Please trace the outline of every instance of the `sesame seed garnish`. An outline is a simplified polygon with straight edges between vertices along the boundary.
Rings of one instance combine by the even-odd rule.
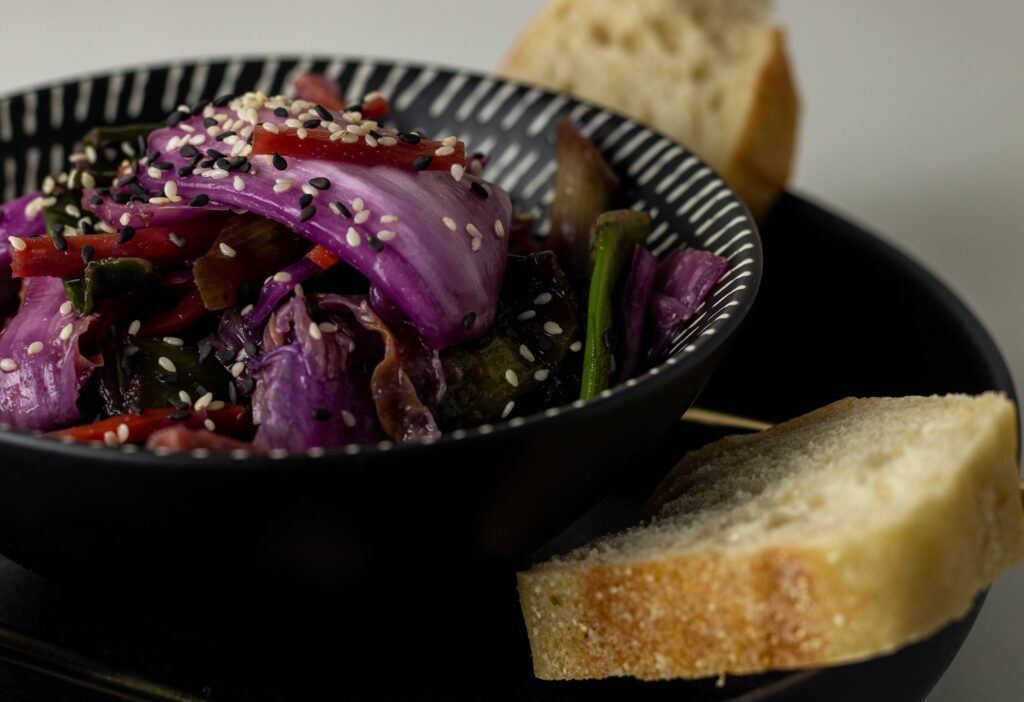
[[[322,333],[320,328],[315,322],[311,322],[308,329],[309,336],[313,339],[317,341],[322,340]]]
[[[187,248],[187,240],[182,236],[174,232],[168,234],[169,239],[177,248]]]
[[[483,199],[487,199],[489,196],[489,192],[482,184],[475,180],[471,185],[471,191],[475,194]]]
[[[458,228],[456,223],[451,217],[447,216],[443,216],[442,221],[447,228],[452,232],[456,232]]]
[[[104,438],[104,444],[109,447],[115,447],[119,445],[118,441],[117,436],[114,431],[105,431],[103,436]]]
[[[365,223],[369,218],[371,213],[367,210],[360,210],[355,214],[354,218],[354,222],[358,224]]]
[[[384,249],[384,245],[382,241],[375,236],[371,235],[367,237],[367,243],[374,252],[380,252]]]
[[[443,157],[447,156],[452,155],[455,151],[453,147],[445,145],[435,150],[434,155],[438,157]]]
[[[496,235],[500,238],[504,237],[505,233],[504,225],[500,220],[496,220],[494,224],[494,230]]]
[[[130,436],[130,429],[126,423],[120,423],[117,428],[117,438],[120,444],[124,444],[129,440]]]
[[[313,197],[310,193],[305,193],[299,198],[298,205],[300,210],[308,206],[312,203]]]
[[[318,326],[322,332],[329,333],[336,333],[338,330],[338,325],[328,322],[321,322]]]
[[[68,245],[65,237],[62,232],[54,231],[52,235],[53,242],[56,249],[61,252],[66,252],[68,248]]]
[[[240,312],[241,316],[247,316],[252,313],[255,305],[249,304],[242,308]]]
[[[352,413],[347,410],[342,410],[341,415],[344,423],[347,427],[351,428],[356,425],[356,417]]]
[[[212,411],[218,411],[224,409],[226,405],[225,401],[219,400],[215,400],[209,404],[208,409]]]
[[[72,204],[65,205],[65,213],[74,218],[77,218],[82,215],[78,207]]]
[[[131,336],[135,336],[139,333],[141,326],[141,321],[137,319],[130,323],[128,330],[128,334]]]
[[[194,407],[195,411],[201,411],[207,408],[213,400],[213,396],[212,392],[208,392],[203,395],[194,403]]]
[[[333,120],[333,115],[321,105],[317,104],[313,106],[313,109],[316,113],[322,120],[329,121]]]
[[[421,138],[418,134],[406,132],[399,132],[398,139],[404,143],[413,145],[420,144]]]
[[[543,292],[537,296],[534,300],[534,305],[544,305],[549,303],[552,299],[552,294],[549,292]]]
[[[5,358],[0,361],[0,370],[7,372],[12,372],[18,369],[18,365],[13,359],[9,358]]]
[[[309,196],[311,200],[317,196],[318,196],[319,192],[318,190],[308,183],[301,184],[301,189],[304,194]]]
[[[378,139],[379,145],[385,147],[392,147],[398,144],[397,139],[391,136],[383,136]]]
[[[91,245],[85,245],[81,252],[81,257],[84,263],[88,264],[92,261],[95,251],[94,247]]]
[[[302,208],[300,215],[300,222],[306,222],[316,214],[316,208],[311,205]]]
[[[432,161],[432,157],[428,156],[420,156],[413,161],[413,167],[418,171],[422,171],[427,169],[430,165]]]
[[[177,186],[176,181],[170,180],[164,184],[164,192],[166,197],[172,200],[177,197]]]
[[[328,409],[324,408],[314,408],[312,415],[315,421],[327,421],[332,417],[332,413]]]
[[[464,317],[462,321],[463,325],[466,329],[472,329],[475,323],[477,316],[475,312],[468,312]]]
[[[339,202],[332,202],[329,206],[333,213],[349,218],[352,218],[352,213],[343,203]]]
[[[185,410],[181,410],[170,414],[168,417],[170,420],[177,421],[182,421],[187,420],[191,418],[191,414]]]
[[[120,229],[117,243],[121,245],[128,243],[134,238],[136,232],[134,228],[130,226],[125,226]]]
[[[536,381],[542,382],[546,381],[550,375],[550,371],[547,369],[539,369],[533,374]]]
[[[231,367],[230,372],[233,377],[237,378],[242,375],[245,369],[245,364],[240,361],[235,363]]]
[[[352,206],[354,211],[358,212],[364,209],[364,200],[360,197],[356,197],[352,202]]]
[[[234,248],[226,243],[222,242],[218,246],[220,253],[229,258],[234,258],[237,254]]]
[[[171,346],[180,347],[184,346],[184,342],[181,338],[170,336],[162,338],[164,343]]]
[[[262,122],[262,128],[266,131],[275,134],[279,134],[280,130],[276,124],[271,122]]]
[[[551,321],[544,322],[543,328],[544,332],[550,335],[555,336],[559,335],[563,333],[562,327],[555,322]]]
[[[377,237],[380,241],[387,242],[394,240],[396,236],[395,232],[391,230],[382,230],[377,233]]]
[[[308,130],[304,127],[299,127],[296,131],[296,135],[300,140],[308,138]]]
[[[461,182],[462,179],[465,173],[464,167],[458,164],[452,164],[450,171],[452,176],[456,182]]]
[[[52,176],[48,175],[42,180],[41,191],[46,195],[50,195],[53,191],[55,187],[55,182]]]
[[[210,200],[208,195],[204,194],[199,194],[194,196],[190,199],[189,204],[192,207],[202,207],[208,205]]]
[[[158,357],[158,365],[162,368],[170,373],[176,373],[176,367],[174,363],[168,358],[164,356]]]
[[[80,177],[83,188],[93,188],[96,186],[96,182],[95,178],[91,173],[87,172],[82,172]]]
[[[283,107],[276,107],[273,111],[274,115],[278,117],[284,118],[288,117],[289,113],[287,109]]]
[[[72,301],[68,300],[61,305],[59,309],[59,313],[65,316],[70,314],[73,310],[73,306]]]
[[[161,170],[151,166],[147,168],[147,174],[150,178],[157,179],[161,179],[163,174]]]
[[[519,383],[518,377],[514,370],[510,368],[505,370],[505,378],[508,383],[514,387],[518,387]]]
[[[471,241],[471,250],[474,252],[478,252],[482,246],[482,242],[480,238],[473,238]]]
[[[208,431],[213,432],[216,430],[216,424],[211,419],[207,418],[204,421],[204,426]]]
[[[394,215],[384,215],[380,217],[380,223],[393,223],[398,221],[398,217]]]
[[[331,187],[330,181],[326,178],[322,177],[317,177],[310,180],[308,183],[318,190],[325,190]]]
[[[477,238],[481,238],[482,234],[475,224],[469,222],[466,226],[466,230],[472,237]]]
[[[119,219],[119,223],[123,226],[127,226],[131,221],[131,217],[130,213],[126,212],[121,215]]]
[[[282,193],[287,191],[291,188],[294,183],[294,179],[283,178],[279,178],[275,180],[275,184],[273,189],[275,193]]]
[[[280,283],[287,283],[291,282],[292,278],[291,274],[285,271],[280,271],[282,272],[275,273],[273,277],[273,281]]]
[[[514,401],[509,401],[505,406],[501,414],[501,418],[503,419],[508,417],[514,409],[515,403]]]
[[[582,348],[582,341],[576,341],[569,345],[570,351],[575,352],[579,352]]]
[[[245,184],[243,180],[239,175],[235,175],[233,179],[233,189],[237,192],[242,192],[245,188]]]
[[[378,143],[377,138],[371,134],[367,134],[364,138],[366,144],[372,148],[378,148]]]
[[[531,363],[536,362],[536,357],[528,347],[523,343],[519,348],[519,354],[526,360]]]
[[[39,341],[35,341],[27,347],[27,351],[28,355],[35,355],[43,351],[44,347],[43,343]]]
[[[357,231],[353,227],[349,227],[346,236],[346,240],[349,246],[353,247],[357,247],[360,245],[361,239]]]
[[[340,140],[347,144],[352,144],[358,141],[359,137],[346,131],[339,131],[334,133],[329,137],[330,141],[335,141]]]
[[[273,152],[272,157],[271,163],[275,169],[283,171],[287,169],[287,162],[278,152]]]
[[[27,246],[23,239],[15,236],[10,236],[8,239],[13,249],[17,251],[24,251],[27,247]]]
[[[536,315],[536,311],[531,309],[532,310],[527,310],[517,315],[517,320],[522,321],[526,321],[535,317]]]

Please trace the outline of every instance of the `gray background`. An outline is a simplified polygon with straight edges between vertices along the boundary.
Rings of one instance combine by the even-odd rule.
[[[1024,334],[1020,311],[1024,280],[1018,271],[1024,259],[1021,223],[1024,193],[1024,0],[862,0],[842,3],[807,0],[779,0],[777,16],[788,32],[804,109],[795,186],[879,232],[926,263],[960,294],[989,327],[1018,377],[1024,377]],[[215,2],[133,0],[129,2],[15,3],[7,1],[0,31],[0,92],[93,70],[191,56],[270,52],[368,54],[491,69],[543,0],[496,3],[488,0],[377,0],[371,3],[262,0]],[[1024,640],[1024,604],[1016,595],[1024,585],[1024,570],[1019,569],[996,585],[964,649],[930,698],[930,702],[965,700],[1009,701],[1024,698],[1024,672],[1017,650]]]

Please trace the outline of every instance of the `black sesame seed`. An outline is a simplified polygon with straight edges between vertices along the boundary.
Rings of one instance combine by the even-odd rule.
[[[93,194],[95,195],[90,196],[89,200],[91,204],[97,206],[103,204],[103,199],[99,195]],[[0,219],[2,219],[2,212],[0,212]]]
[[[191,416],[190,412],[186,411],[177,411],[169,414],[169,419],[176,421],[188,420]]]
[[[201,100],[191,107],[191,115],[198,116],[205,108],[209,104],[209,100]]]
[[[226,158],[226,154],[216,149],[211,148],[206,150],[206,155],[211,159],[217,159]]]
[[[369,130],[368,133],[371,136],[375,139],[380,139],[382,135],[378,132],[374,130]]]
[[[199,166],[203,168],[210,168],[215,164],[215,159],[211,158],[209,159],[200,161]]]
[[[283,171],[287,169],[287,163],[285,159],[277,152],[273,152],[272,159],[272,163],[275,169]]]
[[[432,156],[420,156],[414,160],[413,167],[418,171],[422,171],[427,169],[430,165],[432,161]]]
[[[223,349],[216,353],[215,357],[222,365],[226,365],[234,360],[237,352],[235,350],[228,347],[228,348]]]
[[[208,390],[202,385],[200,384],[195,386],[195,396],[200,397],[207,394]]]
[[[315,112],[319,115],[322,120],[329,121],[333,121],[333,115],[321,105],[314,105]]]
[[[127,357],[132,357],[140,353],[141,349],[135,345],[126,345],[123,349],[123,355]]]
[[[228,170],[232,170],[239,169],[243,164],[247,162],[246,157],[242,156],[237,156],[228,160]]]
[[[477,160],[481,160],[485,158],[485,154],[483,152],[477,151],[478,152],[474,152],[471,156],[471,159]]]
[[[283,107],[278,107],[273,110],[273,114],[278,117],[285,118],[289,116],[289,113],[287,109]]]
[[[223,107],[227,105],[233,98],[234,100],[234,95],[229,94],[225,94],[216,98],[211,102],[214,107]]]
[[[414,145],[421,143],[421,137],[415,133],[405,132],[399,132],[398,139],[404,143]]]
[[[136,152],[141,154],[145,152],[147,147],[146,139],[146,135],[140,133],[136,139]]]
[[[244,344],[243,348],[246,353],[248,357],[253,358],[257,356],[259,352],[257,345],[253,342],[248,342]]]
[[[133,175],[127,176],[118,181],[117,184],[118,187],[124,187],[136,182],[136,177],[133,173]]]
[[[170,398],[168,401],[171,406],[178,410],[184,410],[189,408],[190,404],[178,398]]]
[[[180,153],[187,158],[191,158],[195,156],[198,152],[194,145],[188,144],[180,149]]]
[[[327,178],[321,177],[317,177],[310,180],[308,183],[318,190],[322,191],[330,188],[331,186],[330,182]]]
[[[200,364],[205,363],[213,353],[213,345],[209,342],[204,342],[199,345],[198,352],[198,360]]]
[[[199,194],[192,197],[189,201],[189,205],[192,207],[202,207],[208,205],[210,200],[208,195],[204,194]]]
[[[300,222],[304,222],[308,220],[313,217],[316,213],[316,208],[310,205],[303,208],[300,213]]]
[[[160,158],[161,152],[157,150],[155,150],[146,156],[147,160],[151,163]]]
[[[188,117],[188,114],[180,111],[174,111],[168,115],[165,122],[168,127],[175,127],[179,125],[181,121]]]
[[[313,197],[310,193],[304,193],[299,199],[299,208],[302,209],[308,206],[312,203]]]
[[[177,174],[181,177],[186,177],[192,175],[195,167],[195,165],[190,165],[181,167],[177,170]]]
[[[384,244],[375,236],[370,235],[367,239],[367,242],[371,249],[375,251],[375,252],[379,252],[383,250]]]
[[[130,226],[124,226],[119,230],[118,244],[125,244],[129,242],[134,238],[135,234],[135,229]]]
[[[318,421],[325,421],[330,419],[332,415],[330,411],[324,408],[315,408],[313,411],[313,418]]]
[[[95,227],[92,222],[83,219],[80,223],[79,228],[83,235],[91,235],[96,233]]]
[[[229,382],[227,392],[229,400],[232,404],[237,404],[239,399],[238,392],[235,382]]]
[[[346,205],[339,201],[334,203],[335,206],[344,217],[348,218],[352,218],[353,215]]]
[[[226,131],[219,134],[215,137],[215,141],[222,142],[227,138],[231,136],[236,136],[236,132],[232,131]]]
[[[140,185],[136,182],[132,182],[128,187],[131,192],[137,197],[144,198],[148,201],[149,193]]]
[[[302,126],[307,129],[320,127],[319,126],[322,120],[318,119],[309,119],[302,122]]]
[[[66,239],[61,232],[53,232],[52,236],[55,248],[61,252],[66,252],[68,248],[68,244]]]
[[[91,245],[85,245],[81,251],[81,257],[84,263],[89,264],[92,260],[95,253],[95,248]]]
[[[471,191],[478,196],[483,199],[487,199],[489,197],[489,193],[486,188],[476,181],[471,184]]]
[[[167,236],[170,240],[176,247],[181,248],[187,248],[187,240],[183,237],[176,233],[172,232]]]
[[[173,163],[166,161],[157,161],[150,164],[154,167],[161,171],[172,170],[174,167]]]
[[[141,405],[133,403],[128,405],[128,408],[131,413],[139,416],[143,416],[144,410]]]
[[[477,316],[475,312],[469,312],[464,316],[463,321],[463,326],[467,329],[471,329],[474,327]]]
[[[218,169],[225,170],[229,170],[231,166],[230,161],[226,157],[222,157],[217,159],[215,164]]]
[[[211,117],[208,117],[203,119],[203,126],[207,128],[217,125],[217,120]]]
[[[163,372],[158,375],[158,380],[163,383],[171,385],[178,385],[180,382],[180,377],[178,373],[174,372]]]
[[[245,163],[241,164],[238,168],[239,172],[247,174],[251,171],[251,163],[246,160]]]

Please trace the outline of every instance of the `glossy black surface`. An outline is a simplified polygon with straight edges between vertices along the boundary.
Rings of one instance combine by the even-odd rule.
[[[962,643],[978,610],[925,641],[874,661],[822,670],[742,678],[654,684],[625,680],[546,684],[533,679],[510,567],[461,572],[431,561],[446,545],[406,534],[406,549],[390,553],[399,575],[383,580],[377,590],[300,609],[294,600],[250,600],[244,588],[235,594],[252,605],[240,618],[173,595],[128,599],[88,590],[89,567],[63,585],[44,582],[8,564],[0,570],[0,619],[51,639],[130,666],[216,701],[253,702],[317,699],[598,701],[807,700],[911,702],[924,699]],[[797,197],[785,198],[763,234],[770,266],[760,298],[744,329],[700,399],[700,405],[778,421],[846,395],[1002,391],[1013,394],[1012,380],[996,347],[974,317],[942,284],[912,261],[862,230]],[[669,436],[646,460],[627,463],[598,506],[534,557],[564,549],[629,522],[652,486],[685,450],[721,436],[721,431],[676,423]],[[5,701],[49,700],[91,702],[100,698],[43,680],[33,673],[0,672]],[[375,522],[385,523],[391,514],[386,496],[377,496]],[[304,609],[308,616],[282,627],[277,614]],[[440,606],[436,591],[460,594],[456,606]],[[190,623],[208,631],[200,637],[171,633]],[[828,297],[809,294],[832,281],[842,293]],[[169,621],[168,611],[195,615]],[[190,592],[210,583],[196,572],[199,582]]]

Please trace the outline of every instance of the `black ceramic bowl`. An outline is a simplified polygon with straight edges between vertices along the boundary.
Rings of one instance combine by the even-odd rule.
[[[684,149],[642,126],[595,107],[500,79],[410,65],[362,61],[277,58],[186,63],[121,71],[32,90],[0,101],[0,190],[8,198],[34,186],[92,125],[158,120],[180,104],[256,88],[274,95],[305,69],[319,71],[345,85],[347,101],[377,89],[392,97],[393,120],[404,128],[460,136],[470,149],[491,155],[486,176],[508,190],[518,206],[544,213],[551,200],[554,168],[551,124],[567,114],[597,143],[625,179],[627,205],[650,211],[655,221],[649,244],[658,256],[688,243],[729,257],[732,266],[691,324],[680,334],[666,363],[591,401],[446,436],[431,444],[381,445],[299,455],[275,452],[267,456],[152,455],[132,448],[72,445],[13,431],[0,431],[0,549],[17,561],[50,576],[173,596],[160,606],[194,599],[207,609],[244,610],[243,600],[278,595],[279,609],[343,589],[378,603],[397,573],[436,571],[481,576],[490,566],[520,560],[593,504],[612,475],[626,470],[671,427],[709,379],[723,350],[752,304],[761,275],[761,240],[745,209],[717,175]],[[435,595],[447,604],[462,596],[440,587]],[[456,585],[478,593],[470,580],[455,578]]]

